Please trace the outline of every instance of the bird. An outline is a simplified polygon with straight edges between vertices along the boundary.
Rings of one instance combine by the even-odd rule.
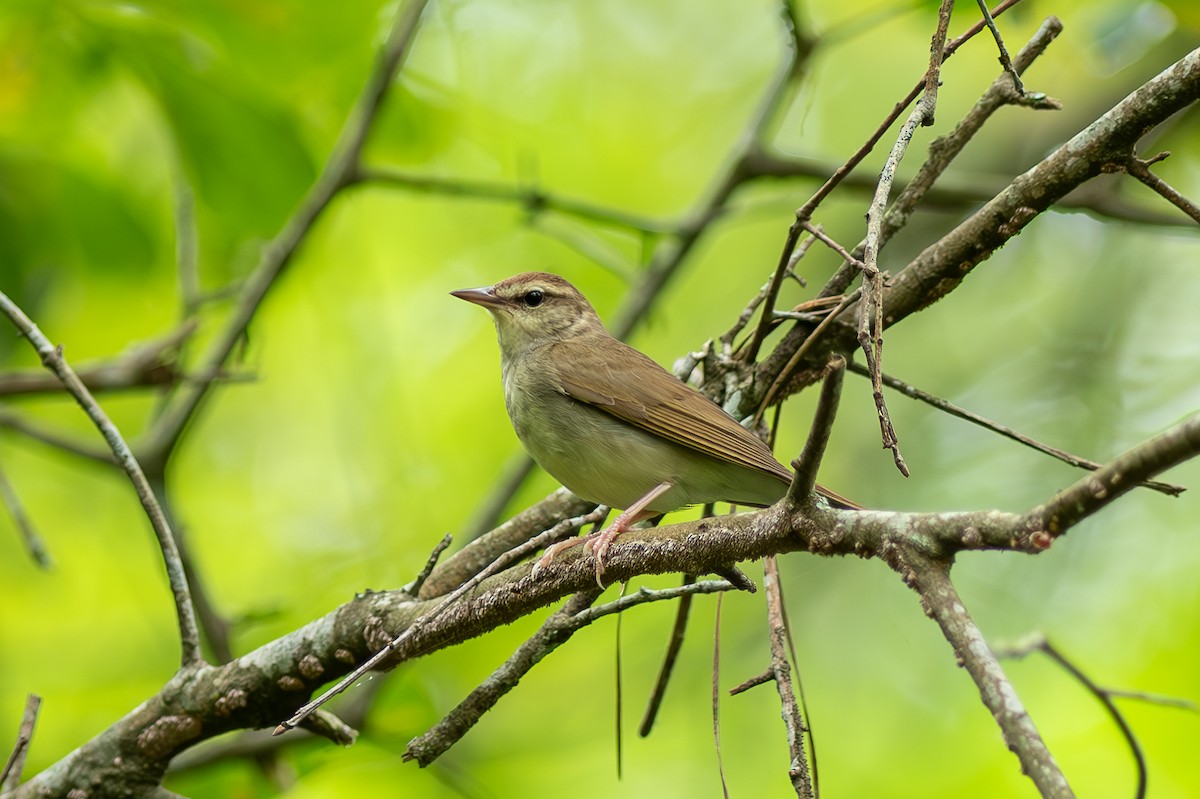
[[[775,459],[770,448],[708,397],[676,377],[640,351],[610,335],[591,303],[567,280],[551,273],[534,271],[517,274],[491,286],[451,291],[451,295],[489,310],[497,331],[506,408],[517,436],[535,462],[581,499],[623,510],[608,528],[586,539],[576,539],[550,547],[535,567],[535,572],[565,548],[587,541],[595,559],[596,581],[601,586],[607,552],[613,541],[637,522],[688,506],[720,501],[745,506],[766,507],[785,496],[793,474]],[[818,485],[817,491],[839,508],[858,509],[857,505]]]

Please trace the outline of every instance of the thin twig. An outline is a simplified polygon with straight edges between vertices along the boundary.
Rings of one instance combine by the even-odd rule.
[[[1108,693],[1084,674],[1079,668],[1061,653],[1043,636],[1037,636],[1037,640],[1030,647],[1046,654],[1077,681],[1103,705],[1125,741],[1134,759],[1137,778],[1135,793],[1135,799],[1144,799],[1146,791],[1147,773],[1144,755],[1134,733]],[[1016,652],[998,653],[999,657],[1022,655]]]
[[[646,738],[651,732],[680,652],[684,640],[692,603],[692,594],[688,593],[681,597],[676,609],[676,614],[668,644],[656,681],[639,726],[639,735]],[[683,574],[682,585],[688,585],[696,582],[696,574]]]
[[[811,220],[817,208],[826,198],[858,165],[874,148],[891,126],[926,87],[928,76],[923,76],[906,96],[899,101],[862,146],[829,176],[825,183],[796,212],[796,223],[789,232],[790,243],[785,244],[784,251],[789,254],[795,246],[802,224]],[[949,58],[964,44],[983,30],[986,24],[981,20],[959,36],[947,43],[943,50],[943,61]],[[1000,16],[1022,0],[1004,0],[992,10],[992,18]],[[832,294],[842,293],[847,285],[831,290]]]
[[[1115,698],[1129,699],[1159,706],[1168,707],[1194,712],[1200,712],[1200,707],[1193,701],[1177,697],[1167,696],[1145,692],[1116,689],[1108,689],[1108,694]]]
[[[763,395],[754,415],[754,421],[756,425],[767,409],[778,400],[793,375],[793,371],[799,365],[819,339],[821,333],[831,326],[844,309],[854,304],[861,297],[861,287],[844,296],[839,303],[817,326],[793,354]]]
[[[882,377],[884,385],[898,391],[905,396],[925,403],[956,417],[980,426],[1078,468],[1093,470],[1101,468],[1101,464],[1040,442],[1014,430],[919,389],[912,385],[884,373]],[[1156,481],[1146,480],[1139,485],[1173,496],[1178,496],[1186,490],[1183,486]],[[869,377],[869,372],[859,364],[851,362],[847,369],[860,376]]]
[[[993,36],[999,52],[999,61],[1002,67],[1011,78],[1015,91],[1021,95],[1025,94],[1024,87],[1018,73],[1013,64],[1000,33],[988,8],[986,0],[977,0],[983,19]]]
[[[781,712],[786,729],[788,746],[791,757],[788,774],[796,795],[802,799],[811,799],[814,794],[803,737],[808,729],[801,714],[792,682],[792,676],[786,646],[787,631],[779,582],[779,574],[775,556],[764,558],[764,588],[767,600],[769,639],[771,658],[770,670],[780,698]]]
[[[893,201],[883,220],[877,246],[880,253],[896,233],[905,226],[919,204],[928,204],[936,183],[996,111],[1008,105],[1017,104],[1043,110],[1058,110],[1062,104],[1042,94],[1017,95],[1013,90],[1007,73],[1001,73],[949,133],[935,139],[929,146],[929,155],[916,174]],[[1056,17],[1048,17],[1018,53],[1014,63],[1019,75],[1029,68],[1062,31],[1062,24]],[[862,256],[866,243],[865,238],[853,250],[854,260],[848,259],[830,281],[833,285],[845,285],[861,268],[857,262]],[[972,208],[994,196],[994,191],[977,199]]]
[[[993,111],[1014,96],[1005,75],[1002,84],[999,78],[953,132],[930,146],[934,153],[888,214],[882,231],[879,247],[902,226],[919,200],[928,192],[934,181]],[[770,385],[757,407],[762,407],[778,400],[782,387],[793,382],[792,373],[796,370],[806,354],[817,347],[812,340],[818,332],[826,334],[834,330],[835,319],[831,317],[822,324],[817,332],[798,327],[789,332],[783,343],[759,369],[758,379]],[[1057,19],[1048,18],[1017,56],[1017,69],[1024,70],[1041,54],[1062,29]],[[849,262],[822,287],[818,297],[838,296],[861,270]],[[889,326],[913,311],[911,305],[901,313],[894,302],[886,320]],[[887,125],[921,92],[923,81],[913,89],[902,105],[898,105]],[[983,22],[947,45],[946,52],[950,53],[967,38],[983,28]],[[980,235],[970,237],[976,262],[987,255],[978,255]],[[930,297],[928,290],[910,295],[922,297],[922,307],[941,294]],[[840,348],[849,348],[843,333],[838,335]],[[942,294],[954,286],[953,281],[942,281],[939,285],[949,286]],[[876,142],[887,129],[884,125],[876,133]],[[1010,225],[1011,235],[1021,228]],[[957,265],[962,259],[945,259]],[[898,294],[894,284],[888,294]],[[863,252],[865,241],[854,252]],[[994,13],[997,17],[1003,9],[998,7]],[[1047,107],[1054,107],[1053,101],[1047,101]],[[801,229],[798,221],[792,228]],[[783,368],[778,364],[786,359]]]
[[[811,770],[811,780],[813,796],[820,798],[820,786],[818,754],[813,725],[802,678],[799,669],[799,660],[792,631],[792,626],[788,617],[787,605],[784,593],[782,579],[777,584],[780,601],[780,607],[788,651],[792,663],[796,665],[797,670],[795,674],[796,690],[799,702],[800,718],[804,720],[805,728],[805,733],[809,743],[809,759]]]
[[[810,502],[813,495],[818,470],[831,434],[840,398],[846,363],[840,356],[834,356],[829,362],[811,427],[802,452],[792,465],[795,472],[787,493],[787,501],[794,507]]]
[[[51,569],[52,560],[39,533],[25,509],[22,501],[9,480],[5,471],[0,467],[0,497],[21,536],[29,555],[41,569]]]
[[[614,645],[613,649],[615,682],[614,691],[615,762],[617,780],[621,779],[623,775],[623,759],[624,747],[623,724],[623,695],[622,642],[623,615],[617,614],[614,633]],[[628,587],[628,581],[621,581],[619,592],[619,598],[624,598]]]
[[[181,645],[181,664],[186,667],[202,662],[196,617],[183,567],[173,534],[140,465],[120,433],[66,361],[60,348],[56,348],[24,313],[6,294],[0,292],[0,309],[29,341],[41,358],[43,364],[61,380],[65,388],[76,400],[103,436],[132,483],[154,531],[163,559],[174,600]]]
[[[1122,165],[1123,171],[1132,176],[1170,202],[1200,225],[1200,206],[1186,198],[1169,184],[1150,170],[1149,166],[1170,156],[1170,152],[1161,152],[1149,160],[1142,160],[1132,155],[1126,163]]]
[[[1135,799],[1144,799],[1147,790],[1148,772],[1144,754],[1132,729],[1114,702],[1113,698],[1130,698],[1147,699],[1148,696],[1103,688],[1088,677],[1079,668],[1040,633],[1034,633],[1013,647],[997,649],[998,657],[1023,658],[1035,650],[1044,653],[1066,671],[1102,704],[1124,739],[1134,759],[1137,778]],[[1180,699],[1169,703],[1156,700],[1155,704],[1173,704],[1180,707]]]
[[[12,430],[38,442],[78,457],[111,467],[119,464],[109,449],[72,440],[51,431],[41,429],[23,418],[0,408],[0,426]]]
[[[182,318],[191,318],[199,308],[202,302],[198,269],[198,240],[195,216],[195,205],[194,194],[186,179],[180,175],[175,178],[175,202],[174,207],[176,247],[176,264],[178,276]]]
[[[21,775],[31,742],[41,701],[40,695],[28,694],[16,741],[3,768],[0,772],[0,794],[16,788],[19,783]]]
[[[711,697],[712,728],[714,747],[724,799],[729,799],[729,791],[723,761],[721,746],[719,706],[720,700],[719,678],[720,674],[721,612],[723,596],[718,596],[715,612],[712,668]]]
[[[902,127],[882,169],[877,188],[867,212],[867,223],[862,270],[863,301],[860,308],[858,341],[863,350],[872,379],[873,396],[881,431],[883,447],[892,451],[895,465],[904,477],[909,475],[888,410],[882,388],[884,280],[878,262],[883,221],[896,170],[903,159],[917,127],[931,125],[934,120],[941,65],[944,59],[945,41],[954,0],[943,0],[939,12],[937,29],[931,43],[929,66],[926,75],[924,93]]]
[[[356,182],[377,184],[408,191],[518,204],[531,214],[554,212],[606,227],[636,233],[666,235],[675,233],[675,226],[650,217],[644,217],[548,193],[536,188],[524,188],[519,185],[445,178],[412,174],[387,166],[360,167],[355,176]]]
[[[773,271],[772,276],[761,288],[745,307],[729,330],[719,338],[727,348],[732,349],[733,342],[747,325],[760,305],[764,302],[771,291],[778,271]],[[814,241],[815,237],[808,237],[800,241],[792,253],[787,270],[783,274],[781,280],[791,277],[798,281],[801,286],[807,286],[806,281],[795,272],[796,265],[807,253]]]
[[[1044,799],[1073,799],[1074,795],[1061,770],[1042,739],[999,662],[971,617],[950,579],[948,564],[933,561],[901,546],[890,560],[890,564],[919,595],[926,611],[937,623],[953,649],[957,660],[966,669],[979,689],[982,701],[998,725],[1008,747],[1019,759],[1023,772],[1032,780]]]
[[[789,228],[772,284],[781,286],[783,273],[806,225],[810,222],[818,207],[851,173],[872,150],[908,106],[928,87],[930,75],[928,69],[926,74],[893,109],[868,138],[843,164],[836,168],[819,189],[795,213],[795,220]],[[773,300],[764,303],[764,311],[746,352],[747,362],[753,362],[773,320]],[[844,293],[851,283],[853,273],[847,270],[840,270],[821,290],[820,297],[833,296]],[[962,45],[983,30],[984,24],[982,20],[942,48],[942,62],[948,59]],[[998,17],[1021,0],[1005,0],[992,11],[992,17]],[[746,169],[754,170],[753,164],[762,160],[756,155],[745,162]],[[760,412],[769,402],[760,404]]]
[[[447,532],[431,552],[424,566],[413,581],[404,587],[403,591],[411,596],[416,597],[420,594],[421,588],[433,572],[442,554],[451,545],[453,537]]]

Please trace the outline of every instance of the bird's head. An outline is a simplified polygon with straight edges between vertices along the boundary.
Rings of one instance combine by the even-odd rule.
[[[571,284],[561,277],[543,272],[527,272],[509,278],[489,287],[452,291],[452,295],[483,307],[491,313],[495,323],[502,354],[507,357],[537,346],[574,337],[589,332],[604,329],[599,317],[587,299]]]

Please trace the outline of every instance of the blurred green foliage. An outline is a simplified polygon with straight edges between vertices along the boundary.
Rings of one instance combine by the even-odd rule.
[[[504,414],[493,335],[482,315],[445,294],[537,267],[568,275],[608,316],[646,257],[645,241],[498,203],[366,185],[347,191],[321,219],[253,324],[239,369],[254,379],[221,387],[193,425],[169,472],[170,489],[210,593],[235,625],[239,653],[288,632],[366,588],[396,588],[411,579],[440,535],[461,530],[518,446]],[[211,293],[238,283],[292,211],[329,153],[396,7],[375,2],[11,0],[0,9],[0,284],[79,365],[169,330],[179,317],[175,211],[182,186],[194,193],[200,285]],[[368,162],[450,179],[501,181],[673,223],[701,204],[786,55],[775,2],[460,0],[434,3],[367,144]],[[1153,228],[1057,212],[1044,215],[944,301],[888,333],[888,371],[1057,446],[1103,461],[1199,408],[1200,242],[1194,228]],[[714,600],[702,598],[659,728],[649,740],[627,740],[624,782],[613,771],[613,625],[599,624],[548,659],[437,766],[423,771],[399,761],[405,742],[441,717],[538,625],[534,618],[391,674],[359,743],[347,751],[311,743],[287,751],[288,797],[561,795],[693,796],[719,792],[708,708]],[[177,664],[177,641],[159,555],[128,483],[114,473],[4,430],[0,460],[56,561],[48,573],[31,564],[10,521],[0,523],[0,741],[15,732],[25,692],[45,697],[26,775],[46,767],[154,692]],[[827,796],[1034,796],[967,679],[910,592],[881,564],[790,556],[782,563]],[[1196,500],[1136,492],[1037,558],[982,553],[963,558],[956,572],[962,594],[988,636],[1002,642],[1040,628],[1103,685],[1200,699],[1200,560]],[[1200,40],[1195,2],[1028,0],[1000,21],[1013,52],[1049,13],[1062,17],[1066,31],[1026,76],[1026,85],[1065,101],[1056,115],[1006,108],[968,149],[947,182],[998,188]],[[870,506],[905,509],[1026,508],[1077,477],[1072,470],[894,395],[890,401],[913,478],[903,480],[880,449],[868,387],[851,378],[822,480]],[[801,88],[772,134],[780,151],[834,165],[844,159],[923,72],[936,3],[801,2],[803,31],[817,43]],[[773,267],[792,212],[817,185],[796,179],[747,187],[705,237],[633,341],[664,364],[725,330]],[[1125,795],[1133,783],[1130,759],[1098,704],[1046,661],[1033,658],[1010,666],[1019,692],[1080,795]],[[721,703],[724,764],[736,796],[788,796],[786,748],[774,693],[765,688]],[[1150,762],[1152,797],[1200,795],[1193,759],[1200,719],[1185,711],[1124,702]],[[931,137],[947,131],[997,73],[993,44],[982,36],[946,65],[936,128],[921,133],[904,171],[910,175]],[[673,608],[645,607],[625,619],[622,644],[627,716],[636,716],[656,670]],[[722,608],[722,686],[733,686],[765,665],[762,596],[733,596]],[[1193,199],[1200,196],[1198,116],[1194,108],[1152,135],[1143,152],[1173,151],[1155,170]],[[191,796],[262,797],[280,792],[251,761],[232,761],[170,779],[169,787]],[[971,209],[925,212],[884,252],[884,268],[896,269]],[[93,429],[65,397],[6,400],[10,411],[95,442]],[[847,244],[860,239],[866,195],[846,192],[827,203],[817,220]],[[126,436],[135,439],[156,407],[149,391],[100,397]],[[802,395],[784,409],[780,453],[799,449],[813,400]],[[206,304],[193,354],[221,327],[229,301]],[[36,365],[26,342],[6,336],[0,354],[11,367]],[[815,247],[801,269],[817,286],[837,260]],[[1163,202],[1132,182],[1122,190],[1136,205],[1171,214]],[[600,266],[571,245],[582,237],[610,254]],[[513,508],[555,487],[539,474]],[[1200,468],[1189,463],[1166,478],[1197,486]],[[973,4],[960,3],[953,32],[974,21]]]

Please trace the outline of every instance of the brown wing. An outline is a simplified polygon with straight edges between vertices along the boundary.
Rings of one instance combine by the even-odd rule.
[[[667,440],[731,463],[773,474],[784,480],[791,480],[791,473],[775,460],[769,448],[708,398],[676,378],[647,356],[605,334],[580,336],[555,344],[555,362],[571,364],[572,368],[559,370],[555,378],[561,391],[579,401],[584,402]]]

